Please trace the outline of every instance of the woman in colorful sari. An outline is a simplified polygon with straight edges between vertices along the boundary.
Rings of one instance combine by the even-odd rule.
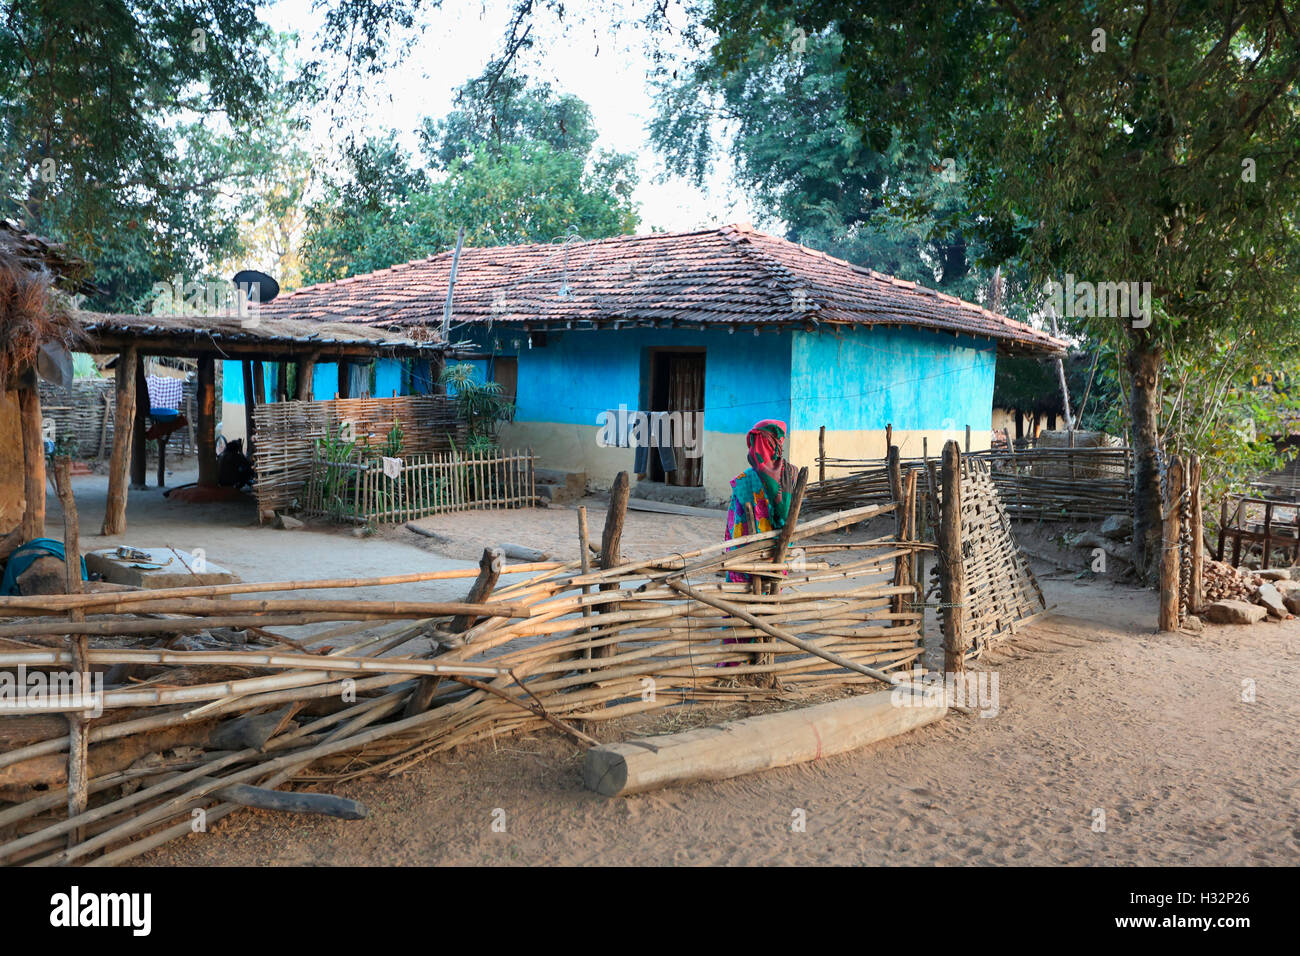
[[[764,420],[757,423],[747,434],[749,468],[731,482],[732,495],[727,517],[725,537],[730,540],[751,534],[782,528],[785,524],[797,475],[796,468],[785,459],[786,423],[776,420]],[[746,582],[750,576],[737,572],[728,572],[727,581]],[[746,505],[752,509],[752,523],[747,514]]]

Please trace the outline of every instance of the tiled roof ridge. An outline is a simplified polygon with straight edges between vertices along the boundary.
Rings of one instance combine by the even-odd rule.
[[[788,285],[793,300],[793,291],[804,288],[808,295],[808,309],[800,311],[812,312],[822,307],[809,287],[810,283],[795,273],[770,255],[761,250],[751,237],[765,235],[745,224],[730,224],[718,228],[717,232],[724,238],[731,242],[740,256],[753,261],[784,285]],[[792,247],[797,245],[781,238],[779,241],[789,243]]]

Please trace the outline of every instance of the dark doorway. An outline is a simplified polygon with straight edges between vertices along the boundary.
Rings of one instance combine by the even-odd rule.
[[[698,454],[702,440],[702,416],[704,404],[705,351],[701,349],[689,351],[651,351],[650,356],[649,412],[677,412],[683,428],[674,428],[672,434],[673,458],[677,469],[666,472],[658,452],[651,453],[648,479],[679,486],[698,487],[703,484],[702,458]],[[689,455],[682,442],[685,437],[692,438],[697,445]]]
[[[499,356],[493,359],[493,380],[501,386],[502,397],[511,402],[515,402],[517,393],[518,361],[516,357],[503,357]]]

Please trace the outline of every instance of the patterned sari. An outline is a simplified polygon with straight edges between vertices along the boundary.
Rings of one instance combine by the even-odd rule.
[[[729,540],[751,534],[779,529],[784,526],[797,471],[783,456],[787,431],[785,423],[775,420],[764,420],[755,425],[747,435],[748,457],[751,466],[731,482],[732,494],[726,522],[725,539]],[[750,575],[737,572],[728,572],[727,580],[731,582],[747,582]],[[746,504],[752,507],[754,519],[751,527],[746,514]]]

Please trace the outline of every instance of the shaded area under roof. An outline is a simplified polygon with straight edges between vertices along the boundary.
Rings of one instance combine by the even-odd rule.
[[[527,329],[655,326],[684,328],[786,326],[810,329],[843,326],[905,326],[992,339],[1004,354],[1056,354],[1065,351],[1066,343],[1030,326],[952,296],[882,274],[746,227],[733,225],[693,232],[624,236],[591,241],[462,249],[454,291],[453,323],[512,323]],[[263,314],[368,327],[439,328],[453,255],[448,252],[370,273],[305,287],[263,305]]]

